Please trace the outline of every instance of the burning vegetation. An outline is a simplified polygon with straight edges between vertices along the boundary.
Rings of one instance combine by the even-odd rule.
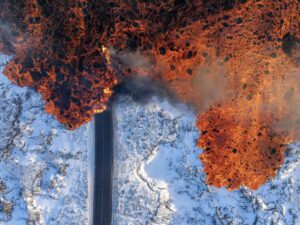
[[[242,185],[256,189],[274,175],[283,162],[286,144],[299,139],[300,117],[299,92],[300,84],[300,4],[298,0],[163,0],[133,0],[129,1],[109,0],[65,0],[26,0],[22,1],[2,0],[0,4],[0,51],[14,56],[5,69],[4,74],[15,83],[21,86],[31,86],[41,94],[46,104],[46,111],[55,115],[60,122],[73,129],[90,120],[93,114],[105,110],[110,98],[117,87],[133,77],[145,78],[159,84],[159,89],[165,88],[178,99],[193,107],[198,113],[197,125],[202,133],[197,145],[205,150],[200,156],[204,164],[208,184],[235,189]]]

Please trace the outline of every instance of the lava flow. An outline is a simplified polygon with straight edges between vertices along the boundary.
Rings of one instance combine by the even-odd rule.
[[[4,74],[16,84],[35,88],[42,96],[45,102],[47,112],[54,114],[60,122],[73,129],[90,120],[93,114],[104,110],[115,88],[131,77],[146,77],[159,83],[180,100],[194,108],[198,113],[197,125],[202,132],[197,144],[205,151],[199,156],[204,164],[208,184],[220,187],[224,186],[231,190],[243,185],[256,189],[275,175],[278,168],[282,165],[287,144],[299,139],[300,117],[299,92],[300,84],[300,4],[298,0],[163,0],[146,1],[142,0],[64,0],[26,0],[22,1],[2,0],[0,4],[0,51],[14,56],[5,69]]]

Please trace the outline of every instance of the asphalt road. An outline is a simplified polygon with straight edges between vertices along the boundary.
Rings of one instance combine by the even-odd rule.
[[[102,113],[95,115],[95,169],[94,186],[93,219],[93,225],[112,225],[112,184],[113,162],[113,133],[112,112],[111,110],[107,110]]]

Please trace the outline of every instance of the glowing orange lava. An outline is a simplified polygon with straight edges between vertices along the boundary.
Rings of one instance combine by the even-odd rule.
[[[300,113],[300,106],[298,102],[300,95],[299,67],[300,63],[300,4],[298,0],[209,0],[154,0],[150,1],[138,0],[131,1],[107,0],[103,1],[79,0],[37,0],[15,1],[5,0],[0,2],[0,49],[3,53],[16,55],[5,68],[5,75],[18,85],[32,87],[39,91],[45,101],[47,112],[54,114],[59,121],[71,128],[75,128],[91,119],[93,114],[105,110],[115,87],[122,84],[128,77],[137,76],[148,77],[161,83],[180,100],[192,106],[198,113],[197,126],[203,132],[197,144],[205,150],[200,157],[204,164],[208,184],[219,187],[224,186],[230,189],[235,189],[242,185],[255,189],[274,176],[278,168],[283,164],[286,144],[299,139]]]

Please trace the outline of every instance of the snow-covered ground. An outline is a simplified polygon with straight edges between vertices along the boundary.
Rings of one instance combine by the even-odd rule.
[[[201,152],[195,145],[198,135],[198,131],[195,126],[195,115],[183,106],[173,106],[164,101],[154,99],[145,104],[136,103],[129,97],[121,97],[115,105],[115,113],[114,118],[115,134],[114,208],[114,225],[208,225],[213,224],[236,225],[240,224],[251,225],[300,225],[300,146],[294,145],[287,151],[286,163],[279,171],[277,177],[263,186],[257,191],[251,191],[245,188],[230,192],[224,189],[217,189],[206,185],[202,164],[198,157]],[[93,167],[92,144],[93,124],[85,125],[74,131],[68,131],[51,116],[44,112],[43,103],[39,95],[31,89],[16,87],[2,75],[3,64],[7,61],[8,57],[0,56],[0,220],[0,224],[17,225],[29,224],[62,225],[83,225],[88,224],[89,213],[92,206],[92,178]]]
[[[288,150],[285,164],[280,170],[276,178],[270,181],[256,191],[252,191],[244,187],[230,193],[225,189],[218,189],[206,185],[202,164],[198,157],[201,152],[195,145],[198,136],[198,132],[195,126],[195,115],[182,106],[173,106],[165,102],[154,100],[142,105],[134,102],[128,97],[119,98],[118,103],[115,108],[115,160],[114,185],[114,225],[162,225],[166,224],[177,225],[208,225],[212,224],[223,225],[295,225],[300,224],[300,146],[294,145]]]
[[[76,225],[88,224],[88,202],[90,198],[88,194],[88,178],[89,144],[88,134],[92,128],[90,123],[74,131],[68,131],[51,116],[44,112],[43,103],[38,93],[28,88],[17,87],[4,77],[2,73],[3,67],[8,58],[0,54],[0,170],[0,224],[15,225],[31,224]]]

